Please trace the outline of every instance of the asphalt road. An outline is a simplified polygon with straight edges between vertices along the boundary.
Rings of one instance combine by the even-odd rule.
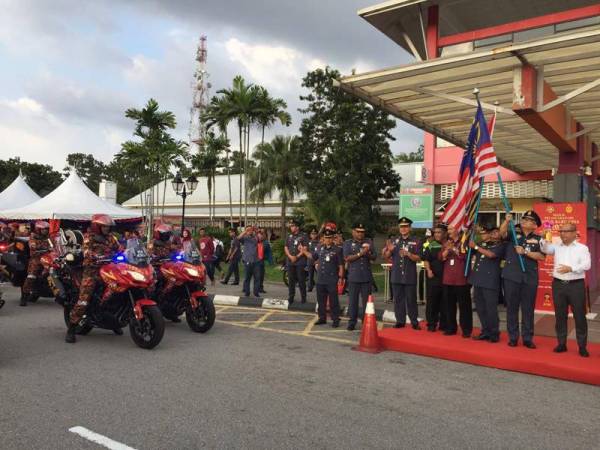
[[[196,335],[183,324],[168,324],[164,340],[154,351],[139,350],[128,337],[95,330],[72,346],[63,342],[64,328],[61,309],[46,299],[24,309],[17,306],[16,292],[11,288],[6,296],[7,304],[0,312],[0,449],[100,449],[99,445],[68,431],[77,425],[136,449],[257,448],[545,448],[591,449],[600,447],[598,418],[600,390],[596,387],[395,353],[365,354],[351,351],[349,344],[246,328],[220,322],[206,335]]]

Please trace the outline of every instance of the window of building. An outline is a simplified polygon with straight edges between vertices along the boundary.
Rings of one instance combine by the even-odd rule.
[[[567,31],[583,27],[596,25],[600,25],[600,16],[594,17],[566,22],[555,25],[556,32],[560,32]]]

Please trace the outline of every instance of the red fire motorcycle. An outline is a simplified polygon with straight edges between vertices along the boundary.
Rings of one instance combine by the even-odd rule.
[[[204,333],[211,329],[214,324],[216,314],[214,304],[205,291],[206,270],[201,261],[200,254],[194,244],[188,242],[184,251],[173,256],[172,258],[158,261],[161,276],[155,288],[154,295],[165,318],[175,321],[179,321],[178,317],[185,313],[187,324],[193,332]],[[168,293],[162,294],[163,285],[170,283],[173,287]]]
[[[87,307],[86,314],[77,327],[76,333],[82,335],[88,334],[94,327],[112,330],[121,329],[129,325],[130,335],[135,344],[142,348],[151,349],[160,343],[164,334],[164,320],[160,310],[156,303],[148,297],[147,293],[154,283],[153,267],[148,264],[148,257],[143,247],[139,246],[118,254],[111,259],[99,259],[96,264],[101,265],[99,274],[102,282],[98,284],[90,302]],[[78,289],[68,289],[64,306],[64,316],[65,322],[68,327],[70,312],[78,300]],[[67,261],[75,259],[66,257]]]

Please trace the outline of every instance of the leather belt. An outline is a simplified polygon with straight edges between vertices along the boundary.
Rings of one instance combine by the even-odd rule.
[[[553,280],[562,284],[566,284],[565,285],[574,283],[579,282],[583,282],[584,280],[583,278],[579,279],[568,280],[564,280],[556,278],[553,278]]]

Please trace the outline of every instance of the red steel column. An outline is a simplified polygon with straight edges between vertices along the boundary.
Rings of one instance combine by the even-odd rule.
[[[438,57],[439,25],[439,9],[438,5],[433,5],[428,8],[426,35],[426,46],[428,59],[434,59]],[[435,136],[429,133],[425,133],[424,138],[424,163],[427,175],[426,183],[433,185],[435,184],[435,145],[436,141]]]

